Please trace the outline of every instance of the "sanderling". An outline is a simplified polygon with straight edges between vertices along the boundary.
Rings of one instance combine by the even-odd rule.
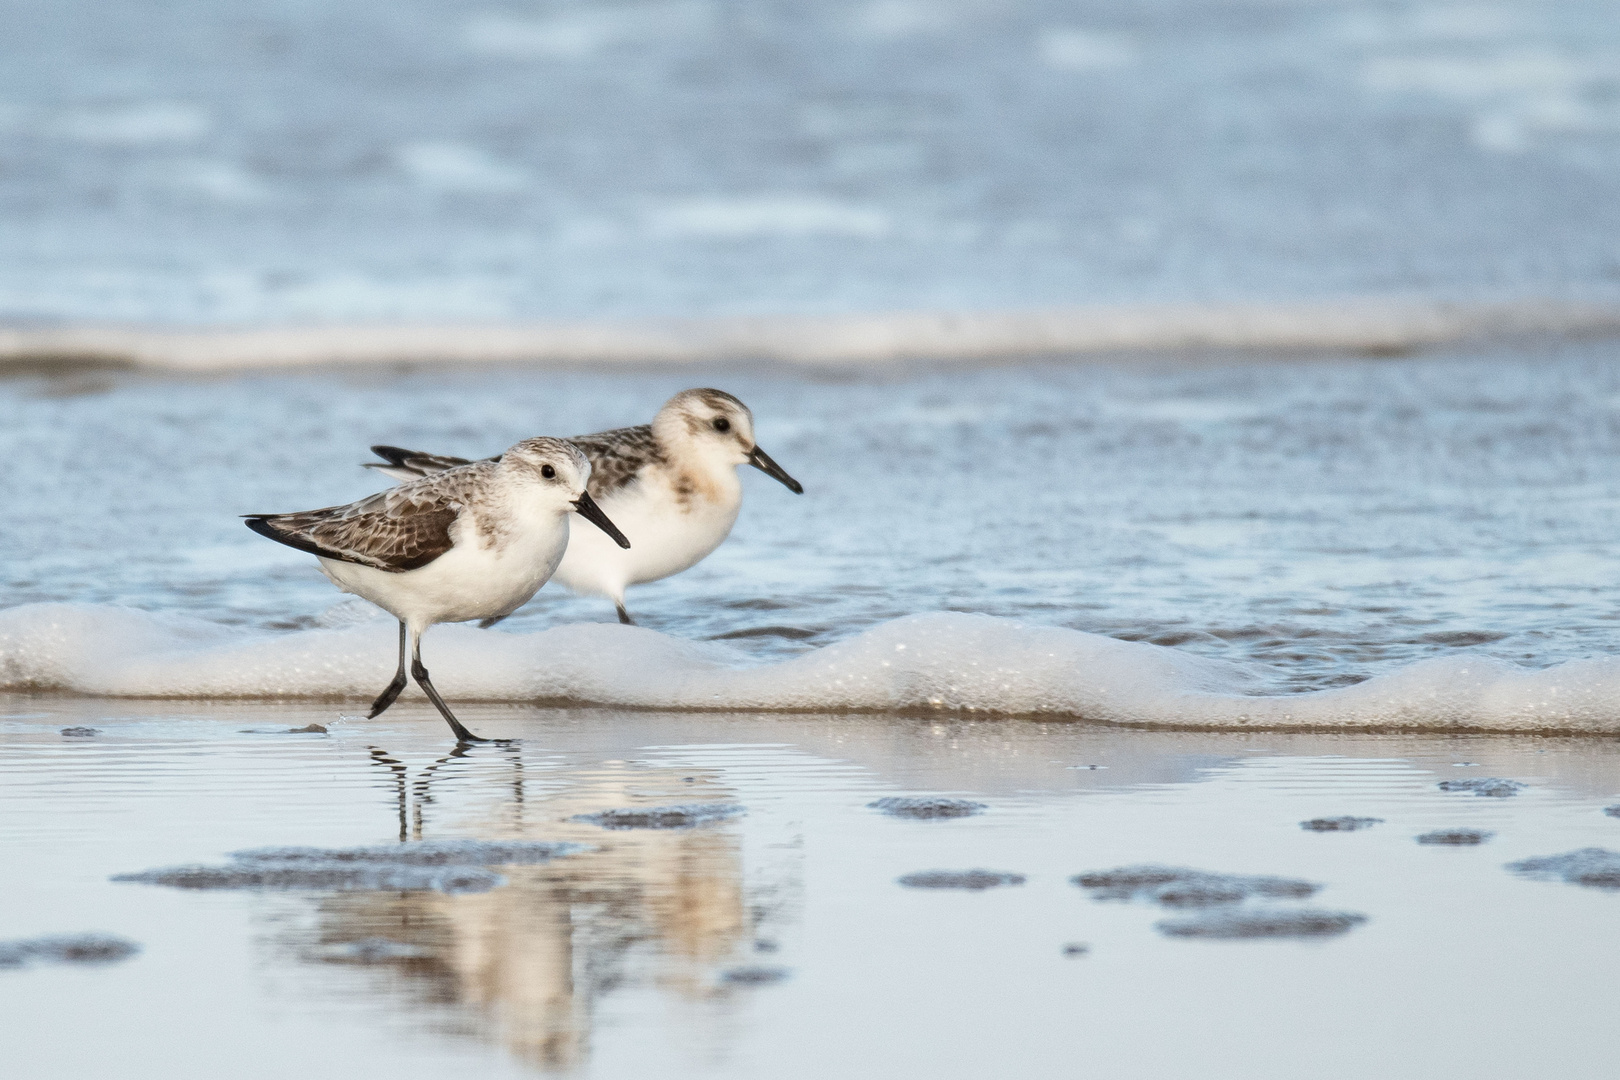
[[[435,623],[501,618],[520,607],[552,576],[568,547],[570,510],[588,519],[623,549],[631,545],[586,491],[593,466],[580,450],[564,440],[541,437],[521,441],[495,460],[455,467],[342,506],[295,513],[245,515],[248,527],[271,539],[317,556],[323,573],[342,590],[370,600],[399,619],[400,659],[395,677],[373,704],[367,717],[376,717],[393,703],[406,684],[406,655],[410,655],[410,672],[462,743],[482,741],[459,722],[432,684],[420,657],[420,637]]]
[[[571,438],[591,458],[590,494],[637,539],[629,552],[615,548],[593,533],[574,536],[554,578],[574,592],[607,596],[614,601],[621,623],[633,623],[623,600],[626,586],[657,580],[688,569],[714,551],[727,537],[739,514],[742,492],[735,467],[749,463],[799,494],[804,489],[755,443],[752,412],[734,396],[718,390],[698,388],[680,392],[661,408],[652,423]],[[434,455],[381,445],[370,448],[386,461],[366,465],[405,481],[468,464],[466,459]]]

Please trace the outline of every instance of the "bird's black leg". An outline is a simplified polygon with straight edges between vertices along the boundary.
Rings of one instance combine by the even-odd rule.
[[[430,681],[428,672],[420,658],[420,634],[415,634],[412,643],[412,659],[411,674],[453,730],[460,744],[490,742],[473,734],[456,718]]]
[[[393,704],[407,683],[406,666],[407,625],[401,620],[399,628],[399,663],[397,671],[391,683],[375,700],[367,717],[374,718],[379,715]]]
[[[394,773],[397,795],[399,830],[399,840],[402,844],[408,840],[407,821],[407,770],[403,762],[390,756],[380,748],[372,746],[369,750],[374,763],[388,768]]]
[[[619,621],[622,625],[636,625],[622,602],[616,600],[615,604]]]

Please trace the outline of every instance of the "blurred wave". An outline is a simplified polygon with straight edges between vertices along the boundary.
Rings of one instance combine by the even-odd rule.
[[[133,327],[0,328],[0,373],[10,366],[126,365],[139,368],[222,371],[329,363],[353,364],[606,361],[631,363],[766,359],[808,364],[921,360],[974,360],[1058,354],[1199,349],[1339,350],[1374,354],[1399,353],[1438,344],[1526,335],[1571,336],[1620,332],[1620,304],[1533,301],[1469,304],[1371,298],[1330,303],[1106,307],[990,312],[901,312],[838,316],[470,325],[385,325],[263,329],[171,330]]]
[[[336,7],[260,0],[88,0],[43,4],[0,2],[0,323],[310,324],[515,322],[1054,308],[1072,305],[1277,303],[1394,294],[1458,300],[1614,299],[1620,279],[1612,238],[1620,226],[1620,8],[1603,0],[1509,0],[1463,5],[1417,0],[1167,0],[1126,6],[1106,0],[753,0],[542,0],[471,6],[440,0],[359,0]]]

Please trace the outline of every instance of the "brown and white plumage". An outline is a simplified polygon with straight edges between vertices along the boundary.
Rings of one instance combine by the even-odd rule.
[[[246,518],[248,527],[283,544],[320,556],[396,573],[422,568],[453,548],[452,530],[464,510],[478,499],[496,471],[494,461],[464,464],[345,505],[293,513]]]
[[[318,557],[322,572],[340,588],[369,600],[393,614],[400,622],[400,664],[394,680],[372,706],[372,717],[389,707],[405,685],[407,650],[411,657],[411,672],[462,742],[475,740],[436,693],[420,660],[420,636],[433,623],[502,618],[529,600],[554,572],[568,545],[571,512],[588,518],[623,548],[630,544],[587,494],[591,463],[576,446],[559,439],[536,438],[522,441],[495,460],[459,465],[348,504],[297,513],[248,515],[245,523],[260,534]]]
[[[576,592],[606,595],[614,600],[622,622],[631,622],[623,600],[628,585],[652,581],[688,569],[713,551],[728,536],[740,509],[741,487],[734,468],[749,463],[801,494],[803,487],[776,464],[755,442],[752,413],[740,400],[723,391],[701,388],[684,391],[665,404],[651,423],[571,438],[591,460],[590,495],[635,537],[635,547],[628,552],[615,549],[586,532],[573,538],[554,578]],[[379,445],[371,449],[385,460],[366,465],[406,481],[469,465],[468,460]]]
[[[664,456],[653,433],[652,425],[645,424],[574,437],[568,440],[584,452],[593,464],[588,493],[598,501],[634,480],[647,465],[662,461]],[[371,446],[372,451],[385,459],[383,463],[364,463],[364,467],[378,470],[404,480],[434,475],[450,469],[475,463],[469,459],[426,453],[385,445]],[[481,460],[490,463],[499,460],[497,456]]]

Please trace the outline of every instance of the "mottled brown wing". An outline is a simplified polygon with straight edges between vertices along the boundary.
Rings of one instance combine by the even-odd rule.
[[[249,528],[279,542],[310,553],[391,572],[404,572],[428,565],[452,547],[451,529],[466,503],[473,474],[493,467],[484,463],[475,464],[420,479],[343,506],[287,514],[250,516],[245,520]]]
[[[595,499],[600,499],[629,483],[645,465],[663,460],[650,425],[638,426],[573,437],[568,440],[578,446],[591,461],[593,468],[587,491]]]

